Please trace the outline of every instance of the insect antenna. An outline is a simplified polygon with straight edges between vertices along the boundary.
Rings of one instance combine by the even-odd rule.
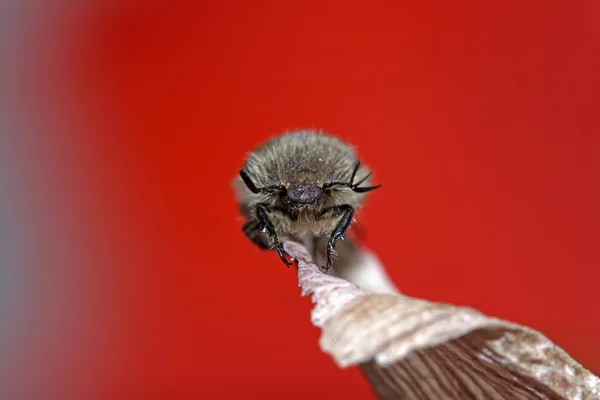
[[[382,186],[381,185],[366,187],[360,187],[358,186],[368,179],[372,174],[372,172],[368,174],[359,181],[355,183],[354,182],[355,177],[361,163],[358,161],[355,166],[351,175],[349,182],[330,182],[323,185],[323,190],[329,189],[334,186],[338,186],[347,187],[358,193],[365,193],[376,189]]]

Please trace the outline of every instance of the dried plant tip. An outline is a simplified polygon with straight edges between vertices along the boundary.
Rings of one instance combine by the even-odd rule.
[[[321,349],[332,356],[340,367],[359,365],[380,399],[430,400],[451,399],[543,399],[594,400],[600,399],[600,379],[588,371],[542,334],[529,328],[486,316],[474,309],[425,301],[397,294],[378,294],[365,292],[347,281],[321,272],[313,262],[309,253],[301,244],[287,242],[283,246],[298,262],[298,279],[303,295],[312,295],[316,305],[312,312],[312,323],[322,328]]]

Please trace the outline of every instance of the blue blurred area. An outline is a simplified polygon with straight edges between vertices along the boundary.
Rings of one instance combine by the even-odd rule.
[[[22,341],[26,333],[26,318],[31,315],[27,309],[26,297],[36,293],[25,285],[32,280],[26,276],[31,272],[27,246],[29,242],[27,229],[31,227],[26,210],[27,199],[24,175],[27,167],[24,147],[28,134],[27,129],[28,119],[23,87],[24,82],[26,53],[23,49],[27,30],[27,12],[32,2],[13,0],[3,0],[0,9],[0,173],[0,399],[16,399],[15,370],[19,368],[19,354],[24,348]]]
[[[37,90],[31,79],[40,67],[35,61],[35,33],[40,16],[58,6],[58,2],[3,0],[0,5],[0,243],[0,400],[54,399],[59,397],[53,382],[55,361],[65,357],[66,353],[58,346],[68,328],[69,308],[64,306],[65,314],[56,313],[60,302],[64,303],[64,287],[61,283],[65,278],[53,267],[52,255],[58,240],[68,231],[53,222],[51,189],[57,182],[45,178],[52,175],[44,156],[51,151],[46,145],[52,134],[35,105]]]
[[[20,340],[25,334],[25,319],[28,314],[25,301],[25,296],[31,296],[34,292],[26,287],[27,275],[29,271],[26,253],[27,240],[26,235],[26,218],[23,206],[24,196],[23,188],[19,186],[18,170],[21,139],[18,134],[9,136],[6,132],[15,132],[10,119],[0,117],[0,129],[3,133],[0,142],[0,394],[4,393],[5,385],[11,376],[9,371],[19,360],[18,350],[23,348]]]
[[[99,358],[91,359],[86,351],[110,336],[110,327],[101,313],[106,303],[115,296],[106,296],[106,286],[102,286],[102,269],[93,263],[100,263],[98,253],[90,250],[82,236],[75,231],[79,216],[73,194],[86,193],[86,188],[78,182],[65,178],[65,172],[81,170],[70,154],[85,154],[69,138],[56,134],[68,130],[63,101],[66,91],[59,80],[49,87],[40,87],[39,83],[61,67],[54,45],[55,37],[39,37],[49,30],[53,33],[70,24],[52,17],[66,11],[88,7],[97,2],[88,2],[69,5],[64,1],[0,0],[0,400],[42,400],[86,398],[76,393],[88,392],[97,373],[102,377]],[[98,300],[91,306],[91,297]]]

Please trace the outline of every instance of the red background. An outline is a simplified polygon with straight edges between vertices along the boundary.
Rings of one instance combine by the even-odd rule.
[[[368,207],[358,217],[367,230],[366,246],[376,251],[402,292],[412,296],[464,305],[541,330],[597,375],[600,371],[599,267],[600,211],[599,171],[600,11],[599,2],[477,2],[430,5],[394,1],[369,3],[252,1],[183,3],[145,2],[143,6],[116,2],[80,8],[58,8],[41,15],[36,26],[36,53],[31,84],[38,92],[40,118],[49,133],[39,140],[38,176],[45,183],[40,201],[71,234],[63,255],[49,251],[47,272],[64,280],[74,278],[77,289],[56,294],[72,300],[56,308],[58,315],[75,303],[88,321],[63,348],[53,349],[39,378],[54,374],[49,388],[131,398],[201,398],[271,396],[276,398],[345,396],[370,399],[370,390],[357,369],[341,370],[318,347],[319,330],[309,324],[310,299],[300,298],[294,271],[283,268],[276,255],[259,251],[244,238],[231,184],[247,152],[271,135],[295,128],[319,128],[351,141],[383,187],[369,196]]]

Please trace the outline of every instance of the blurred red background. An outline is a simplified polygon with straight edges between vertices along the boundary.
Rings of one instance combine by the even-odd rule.
[[[403,2],[296,2],[252,1],[187,3],[148,1],[141,4],[113,1],[76,8],[48,8],[36,15],[29,85],[42,134],[34,141],[30,172],[37,185],[33,202],[48,239],[40,239],[39,273],[48,298],[63,298],[53,309],[57,318],[32,322],[32,329],[42,332],[20,374],[25,383],[35,375],[46,393],[94,394],[104,398],[248,398],[252,397],[371,398],[370,390],[357,369],[341,370],[318,347],[319,330],[309,323],[310,299],[300,297],[294,272],[283,267],[276,255],[259,251],[243,235],[231,184],[249,150],[272,135],[295,128],[324,129],[354,144],[383,187],[372,194],[359,218],[367,230],[366,246],[377,252],[401,291],[408,295],[469,306],[541,330],[591,371],[600,374],[599,266],[600,212],[600,124],[598,114],[600,86],[600,2],[474,2],[431,5]],[[66,239],[60,247],[51,239],[61,231]],[[67,320],[81,321],[73,331]]]

